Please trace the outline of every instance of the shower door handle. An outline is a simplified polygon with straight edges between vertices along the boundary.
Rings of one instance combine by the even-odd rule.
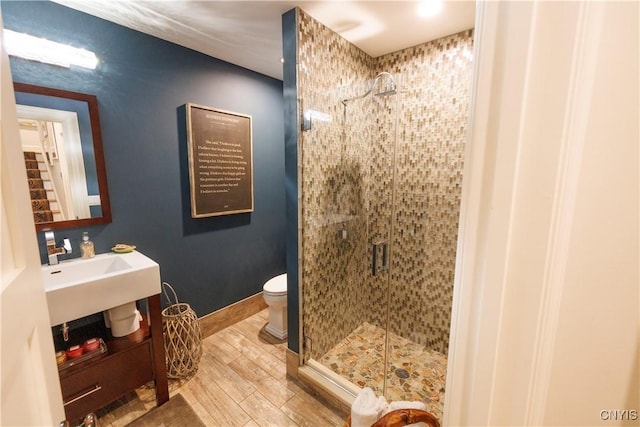
[[[372,274],[374,277],[377,275],[379,266],[378,265],[378,257],[379,249],[382,244],[382,242],[374,242],[372,246]]]
[[[388,269],[388,244],[385,242],[382,247],[382,260],[381,271],[387,271]]]
[[[388,270],[388,244],[383,241],[377,241],[373,243],[372,250],[372,275],[375,276],[379,273],[383,272]],[[381,262],[379,259],[381,255]]]

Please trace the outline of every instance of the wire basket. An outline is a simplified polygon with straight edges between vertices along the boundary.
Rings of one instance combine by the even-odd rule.
[[[166,357],[167,377],[172,378],[184,378],[192,376],[197,372],[202,353],[201,331],[197,315],[191,308],[189,304],[179,302],[175,291],[170,284],[162,282],[163,292],[170,305],[162,311],[163,332]],[[168,287],[173,294],[175,303],[172,302],[167,293]]]

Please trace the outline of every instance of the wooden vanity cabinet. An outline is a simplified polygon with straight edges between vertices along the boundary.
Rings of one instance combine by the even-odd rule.
[[[69,422],[81,419],[90,412],[94,412],[130,392],[152,380],[155,382],[157,406],[161,405],[169,400],[168,381],[166,371],[160,300],[160,294],[147,298],[150,321],[149,326],[145,318],[141,324],[144,334],[143,340],[135,344],[123,339],[107,341],[108,351],[100,356],[60,371],[60,379],[66,418]]]

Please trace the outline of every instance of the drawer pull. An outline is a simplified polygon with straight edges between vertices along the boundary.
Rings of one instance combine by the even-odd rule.
[[[69,401],[63,403],[65,404],[62,405],[66,406],[84,398],[92,394],[101,390],[102,388],[100,385],[96,384],[91,389],[74,398]]]

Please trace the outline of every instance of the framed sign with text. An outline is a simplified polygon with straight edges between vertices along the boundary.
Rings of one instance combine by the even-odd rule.
[[[188,155],[191,201],[191,213],[193,218],[199,218],[249,212],[254,211],[252,147],[252,120],[250,116],[189,103],[186,106]]]

